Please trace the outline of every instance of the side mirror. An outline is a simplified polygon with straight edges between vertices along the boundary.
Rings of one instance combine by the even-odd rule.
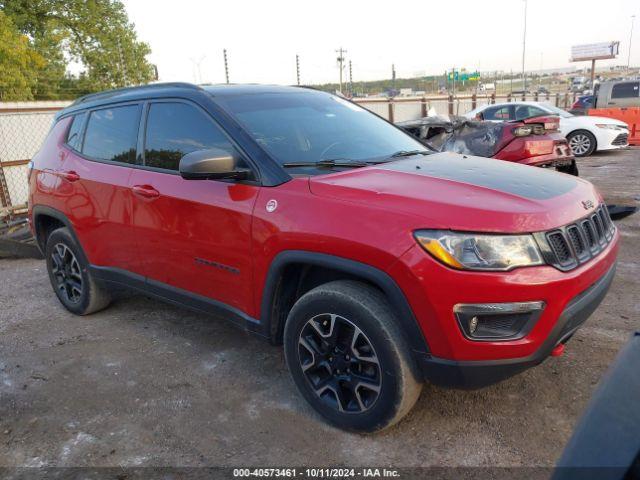
[[[229,151],[216,148],[212,149],[195,151],[187,154],[181,158],[179,165],[179,173],[184,179],[191,180],[220,179],[236,179],[240,180],[249,178],[249,170],[237,167],[240,157],[236,150]]]

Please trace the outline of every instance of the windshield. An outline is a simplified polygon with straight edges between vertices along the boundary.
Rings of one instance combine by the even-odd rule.
[[[382,161],[399,152],[425,151],[425,146],[403,132],[362,108],[339,97],[316,91],[301,90],[293,93],[270,93],[219,97],[215,100],[239,122],[258,143],[280,164],[314,163],[329,160],[339,160],[343,163],[351,161]],[[318,173],[327,172],[310,167],[298,166],[307,172],[311,169]]]
[[[564,110],[554,106],[544,104],[543,108],[554,114],[559,115],[560,117],[567,118],[575,116]]]

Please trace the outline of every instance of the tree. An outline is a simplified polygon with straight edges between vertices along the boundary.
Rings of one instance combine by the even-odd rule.
[[[150,52],[149,46],[137,39],[134,25],[129,22],[124,6],[120,0],[0,0],[0,9],[12,18],[20,32],[28,36],[34,49],[48,60],[47,66],[40,73],[35,95],[51,97],[56,92],[65,96],[75,96],[85,91],[95,91],[150,82],[154,77],[153,69],[145,58]],[[72,62],[80,64],[84,70],[81,78],[76,81],[65,76],[66,67]]]
[[[34,98],[32,92],[37,80],[38,71],[45,66],[46,62],[30,45],[29,39],[18,31],[10,19],[0,10],[0,101],[27,100]]]

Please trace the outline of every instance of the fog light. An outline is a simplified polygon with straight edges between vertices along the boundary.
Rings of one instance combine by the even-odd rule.
[[[526,336],[533,327],[540,316],[545,306],[544,301],[530,302],[495,303],[477,304],[459,304],[454,306],[454,312],[460,328],[464,336],[470,340],[479,341],[486,341],[515,340]]]
[[[469,331],[472,335],[476,331],[478,323],[478,318],[477,316],[473,316],[469,322]]]

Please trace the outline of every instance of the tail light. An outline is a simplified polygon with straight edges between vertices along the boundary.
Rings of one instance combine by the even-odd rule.
[[[523,123],[527,125],[537,125],[539,129],[542,128],[543,130],[540,134],[551,131],[558,131],[560,124],[560,118],[557,116],[546,116],[544,117],[535,117],[523,120]]]

